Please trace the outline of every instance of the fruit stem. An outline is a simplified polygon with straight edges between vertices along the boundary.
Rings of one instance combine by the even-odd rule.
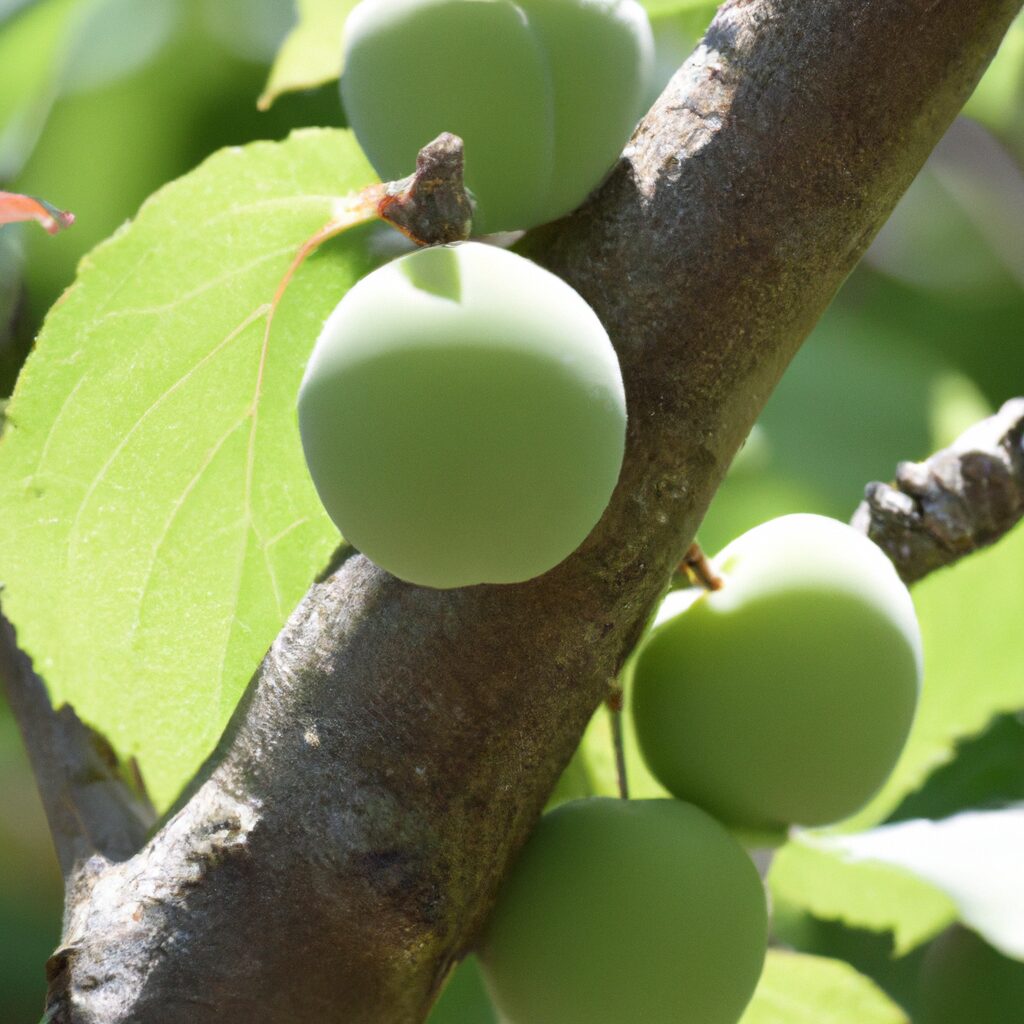
[[[623,692],[620,686],[616,686],[608,697],[607,701],[618,784],[620,799],[629,799],[629,790],[624,746],[623,713]]]
[[[680,563],[679,568],[687,577],[693,585],[701,586],[708,591],[716,591],[724,588],[724,581],[716,572],[699,544],[695,540],[690,546]]]

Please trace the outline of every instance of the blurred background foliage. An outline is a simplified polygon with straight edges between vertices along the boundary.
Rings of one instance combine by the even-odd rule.
[[[765,518],[793,511],[812,511],[848,519],[869,480],[890,478],[897,460],[923,457],[1012,396],[1024,393],[1024,20],[1018,19],[991,69],[773,395],[702,527],[700,540],[710,552]],[[276,53],[296,18],[291,3],[278,0],[0,0],[0,188],[42,196],[78,216],[74,229],[52,239],[32,224],[0,229],[0,411],[47,310],[72,280],[78,258],[130,218],[146,196],[220,147],[284,136],[296,126],[345,124],[335,84],[280,95],[265,113],[255,108]],[[44,988],[43,964],[58,939],[61,899],[58,871],[17,732],[0,704],[0,1024],[21,1024],[39,1019]],[[1024,800],[1024,719],[1012,709],[965,737],[924,783],[900,801],[889,819],[941,818],[962,810]],[[846,959],[874,979],[909,1011],[917,1011],[921,963],[948,955],[949,937],[895,960],[889,933],[858,930],[792,907],[778,918],[779,937],[799,950]],[[715,9],[703,0],[653,0],[661,84],[689,53]],[[972,656],[962,670],[964,687],[976,686],[990,659],[1024,679],[1024,656],[1018,631],[1009,636],[961,637]],[[435,1012],[434,1024],[485,1024],[491,1017],[481,987],[470,969]],[[993,575],[997,587],[1014,572]]]

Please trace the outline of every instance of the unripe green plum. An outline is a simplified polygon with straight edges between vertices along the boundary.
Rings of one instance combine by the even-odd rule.
[[[642,112],[653,64],[653,37],[644,9],[634,0],[363,0],[350,14],[345,27],[345,53],[341,89],[348,120],[375,169],[385,181],[411,174],[420,148],[444,131],[461,135],[465,144],[465,178],[477,201],[474,230],[479,233],[528,228],[566,214],[582,202],[612,166]]]
[[[754,991],[763,965],[767,938],[766,902],[760,878],[747,854],[718,822],[696,807],[678,801],[589,799],[564,804],[543,817],[506,880],[482,943],[481,964],[500,1019],[513,1024],[736,1024]]]
[[[346,294],[326,322],[309,361],[298,399],[299,427],[309,470],[325,508],[345,538],[380,566],[404,580],[437,588],[523,581],[546,572],[574,551],[598,522],[617,481],[624,450],[626,416],[623,383],[616,354],[594,311],[566,283],[528,260],[493,246],[467,244],[418,250],[372,272]]]
[[[942,934],[929,949],[921,966],[920,1017],[915,1016],[916,1024],[1015,1024],[1024,1019],[1024,963],[1003,956],[973,932],[961,927],[955,927]]]
[[[896,763],[912,723],[922,675],[921,638],[910,595],[882,550],[850,526],[818,515],[790,515],[764,523],[731,542],[715,561],[724,579],[723,589],[703,594],[682,613],[657,626],[644,643],[635,662],[632,701],[639,744],[650,769],[669,791],[702,807],[733,827],[769,829],[834,822],[858,810],[880,787]]]

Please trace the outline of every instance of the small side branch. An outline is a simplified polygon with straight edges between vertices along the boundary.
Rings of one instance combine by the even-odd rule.
[[[82,723],[69,705],[54,710],[42,680],[36,673],[29,658],[18,648],[15,632],[8,620],[0,614],[0,680],[23,738],[50,826],[62,872],[69,881],[80,866],[97,853],[112,861],[127,859],[141,848],[155,817],[147,801],[135,793],[121,775],[116,756],[105,739]]]
[[[888,553],[904,582],[911,583],[944,566],[952,564],[964,556],[996,542],[1024,518],[1024,397],[1007,401],[997,414],[973,426],[952,444],[921,463],[905,462],[898,464],[894,484],[874,482],[866,486],[865,497],[851,521]]]
[[[378,206],[379,215],[420,245],[447,244],[468,239],[471,233],[473,210],[473,200],[463,184],[464,160],[463,140],[446,131],[422,148],[418,154],[416,171],[406,178],[383,185],[384,195]]]

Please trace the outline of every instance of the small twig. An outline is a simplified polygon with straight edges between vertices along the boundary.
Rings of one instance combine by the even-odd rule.
[[[998,413],[970,428],[952,444],[921,463],[903,462],[897,466],[895,484],[871,483],[866,487],[865,498],[851,519],[854,527],[865,533],[888,554],[904,582],[910,583],[1000,539],[1024,517],[1024,397],[1006,402]]]
[[[622,799],[629,799],[628,777],[625,756],[623,721],[623,691],[617,684],[607,699],[606,703],[609,710],[609,718],[614,752],[619,793]]]
[[[716,591],[722,589],[724,585],[724,581],[716,572],[699,544],[695,541],[691,544],[679,565],[679,571],[685,574],[692,585],[702,587],[708,591]]]

